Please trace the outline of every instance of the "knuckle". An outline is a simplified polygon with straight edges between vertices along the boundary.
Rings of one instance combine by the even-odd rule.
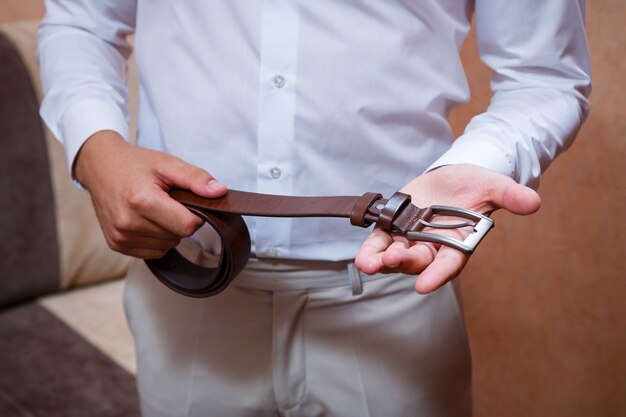
[[[206,171],[200,168],[195,167],[197,168],[196,169],[195,175],[197,180],[206,183],[213,179],[213,176]]]
[[[109,235],[105,235],[105,238],[106,242],[111,250],[118,252],[122,252],[123,250],[122,242],[113,234],[113,233]]]
[[[162,167],[167,173],[178,172],[184,171],[183,172],[188,175],[193,167],[193,166],[184,161],[184,160],[177,157],[171,156],[163,165]]]
[[[107,242],[112,249],[116,251],[122,251],[127,245],[128,239],[125,234],[117,230],[112,230],[107,238]]]
[[[181,159],[177,159],[177,169],[184,170],[187,176],[192,177],[196,180],[201,181],[207,182],[213,178],[208,172],[201,168],[195,165],[188,163]]]
[[[115,214],[112,221],[114,230],[112,232],[113,238],[118,241],[123,239],[123,232],[132,230],[134,223],[134,218],[129,212],[125,211],[120,211]]]
[[[152,194],[148,191],[142,188],[143,189],[136,189],[130,192],[127,199],[128,204],[130,208],[136,210],[140,210],[150,206],[153,200]]]

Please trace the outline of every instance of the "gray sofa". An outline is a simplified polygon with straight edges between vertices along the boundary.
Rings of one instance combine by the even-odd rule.
[[[132,338],[125,322],[122,304],[123,277],[131,260],[109,250],[102,236],[87,193],[74,187],[69,176],[62,148],[44,128],[37,112],[41,95],[35,60],[37,21],[27,21],[0,26],[0,230],[1,237],[0,278],[0,417],[136,416],[140,415],[135,382]]]

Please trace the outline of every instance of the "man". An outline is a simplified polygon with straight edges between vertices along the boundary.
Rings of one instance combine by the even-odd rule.
[[[204,197],[221,196],[229,188],[283,195],[353,195],[373,190],[388,195],[400,188],[418,205],[446,204],[488,213],[500,208],[522,215],[536,212],[541,202],[533,189],[550,161],[570,144],[588,110],[589,66],[584,33],[584,2],[567,0],[385,2],[268,0],[264,2],[225,1],[193,2],[111,0],[49,1],[40,33],[39,56],[45,93],[41,116],[65,145],[74,177],[90,192],[106,239],[113,249],[140,258],[156,258],[198,229],[200,221],[166,194],[171,187],[187,188]],[[163,287],[138,260],[131,269],[124,302],[137,345],[139,391],[145,416],[466,416],[471,413],[469,353],[458,304],[449,281],[461,272],[468,257],[453,249],[412,242],[375,230],[371,234],[330,219],[252,219],[246,219],[252,235],[254,259],[226,291],[210,299],[187,299]],[[446,115],[452,107],[467,100],[469,94],[458,52],[474,11],[481,57],[494,70],[492,103],[453,144]],[[138,147],[127,144],[125,62],[131,51],[125,37],[135,33],[135,52],[141,81]],[[200,259],[212,244],[203,229],[194,235]]]

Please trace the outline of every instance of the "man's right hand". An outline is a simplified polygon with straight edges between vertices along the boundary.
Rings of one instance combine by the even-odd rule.
[[[169,197],[167,191],[175,187],[188,189],[203,197],[219,197],[227,192],[226,187],[217,181],[207,172],[176,157],[160,152],[137,147],[128,143],[118,134],[112,131],[100,131],[91,136],[83,145],[75,161],[74,168],[75,177],[90,193],[106,241],[113,250],[135,257],[147,259],[162,257],[168,250],[177,245],[181,238],[190,236],[202,225],[202,221],[179,203]]]

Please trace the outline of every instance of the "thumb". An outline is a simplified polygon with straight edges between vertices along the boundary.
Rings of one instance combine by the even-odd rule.
[[[541,199],[537,192],[530,188],[517,183],[509,177],[498,175],[498,179],[492,183],[492,187],[490,193],[490,199],[498,208],[502,208],[514,214],[521,215],[528,215],[537,212],[541,205]]]
[[[227,193],[227,187],[218,181],[210,174],[206,171],[196,166],[177,158],[172,158],[171,162],[166,164],[160,168],[160,174],[164,182],[168,185],[174,187],[178,187],[190,190],[200,196],[210,198],[220,197]]]

